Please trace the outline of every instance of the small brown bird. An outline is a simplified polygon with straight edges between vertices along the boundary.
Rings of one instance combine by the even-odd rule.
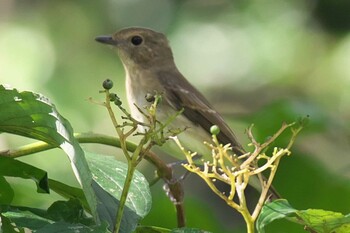
[[[141,108],[150,104],[145,98],[146,93],[162,93],[163,100],[161,105],[157,109],[158,113],[157,118],[162,122],[182,109],[184,109],[182,116],[179,116],[172,125],[175,128],[187,128],[187,130],[179,135],[180,141],[185,143],[187,140],[198,142],[197,149],[192,145],[192,151],[203,152],[203,141],[211,141],[210,136],[210,127],[215,124],[221,129],[217,139],[224,144],[232,143],[233,151],[237,154],[242,154],[243,150],[232,131],[221,116],[210,104],[201,93],[188,82],[176,67],[171,49],[164,34],[156,32],[152,30],[143,28],[126,28],[110,36],[100,36],[95,39],[99,42],[114,45],[117,49],[126,72],[126,86],[127,98],[131,111],[132,116],[141,122],[145,121],[144,117],[134,105],[135,104]],[[193,138],[198,138],[198,140],[191,140],[187,138],[181,141],[182,136]],[[205,152],[208,153],[208,149],[205,147]],[[174,156],[179,158],[179,154]]]
[[[210,127],[216,125],[220,128],[220,132],[217,136],[219,141],[223,144],[231,144],[233,152],[238,155],[244,154],[244,150],[229,127],[225,122],[222,116],[217,112],[200,92],[187,81],[177,68],[175,64],[172,52],[167,39],[164,34],[149,29],[141,28],[127,28],[117,32],[111,36],[100,36],[96,38],[96,41],[116,47],[118,52],[126,73],[126,86],[127,98],[131,111],[132,116],[136,119],[142,122],[146,122],[145,118],[134,105],[135,104],[141,108],[151,104],[145,100],[146,94],[155,92],[162,93],[162,102],[157,108],[157,117],[162,123],[177,112],[183,109],[183,113],[175,119],[171,126],[175,128],[188,128],[177,136],[186,149],[211,158],[211,153],[203,143],[203,141],[211,142]],[[177,153],[171,154],[177,158],[184,159],[184,157],[177,147]],[[168,142],[165,144],[172,144]]]

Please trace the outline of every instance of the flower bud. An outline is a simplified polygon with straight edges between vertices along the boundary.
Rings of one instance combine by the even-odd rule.
[[[211,125],[210,132],[212,135],[218,135],[220,133],[220,129],[217,125],[213,125],[212,127]]]
[[[110,93],[109,96],[110,101],[116,101],[114,100],[119,99],[118,95],[115,93]]]

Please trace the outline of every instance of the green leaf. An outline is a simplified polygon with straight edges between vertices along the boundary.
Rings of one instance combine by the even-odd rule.
[[[265,204],[262,210],[256,223],[256,225],[258,232],[263,233],[265,232],[263,228],[268,224],[277,219],[285,218],[290,221],[303,225],[306,229],[310,229],[314,232],[323,233],[342,233],[349,232],[350,226],[350,214],[345,216],[340,213],[318,209],[297,210],[290,206],[287,200],[280,199],[270,203]]]
[[[25,232],[23,228],[21,228],[17,227],[12,224],[11,220],[2,214],[0,214],[0,221],[1,225],[0,232],[9,233],[23,233]]]
[[[50,189],[54,191],[58,194],[68,199],[78,199],[85,209],[89,210],[89,207],[85,197],[84,193],[82,189],[70,186],[55,180],[49,179],[49,185]]]
[[[350,231],[350,224],[345,224],[339,227],[340,228],[335,229],[334,233],[349,233]]]
[[[31,179],[35,181],[37,186],[37,192],[42,193],[49,193],[48,181],[47,176],[47,172],[45,171],[25,163],[14,159],[12,158],[0,156],[0,174],[1,176],[5,176],[18,177],[26,179]]]
[[[99,233],[107,233],[111,232],[107,230],[107,224],[103,224],[99,226],[86,226],[82,224],[71,224],[63,222],[58,222],[51,224],[44,227],[34,232],[39,233],[73,233],[71,232],[78,233],[92,233],[90,232]]]
[[[106,212],[112,213],[111,216],[115,216],[119,201],[118,201],[121,195],[127,171],[127,165],[114,159],[114,157],[103,155],[89,153],[85,153],[95,181],[100,186],[112,196],[97,193],[98,198],[105,202]],[[122,221],[121,230],[123,232],[130,232],[134,231],[140,219],[147,215],[151,207],[151,195],[148,182],[140,172],[136,171],[134,174],[133,180],[129,191]],[[111,207],[114,208],[112,211]]]
[[[49,218],[57,222],[62,221],[70,223],[88,223],[89,219],[85,216],[84,211],[80,202],[76,199],[71,199],[67,201],[57,201],[55,202],[48,208],[47,213]]]
[[[349,214],[345,216],[341,213],[331,211],[327,211],[319,209],[309,209],[307,210],[298,211],[297,213],[298,217],[303,221],[303,225],[305,225],[309,228],[312,229],[317,232],[328,233],[336,233],[340,232],[346,228],[349,229],[350,225],[350,216]]]
[[[20,135],[43,141],[53,146],[61,148],[68,156],[71,161],[71,164],[76,177],[82,186],[84,193],[89,204],[92,215],[97,219],[97,201],[91,186],[92,182],[92,177],[84,157],[84,153],[79,144],[73,135],[73,130],[69,122],[59,114],[56,108],[47,97],[36,93],[26,91],[20,92],[14,89],[0,85],[0,132],[5,132],[13,134]]]
[[[18,226],[20,227],[24,227],[28,228],[32,230],[36,230],[41,228],[49,224],[53,223],[54,222],[46,218],[40,216],[30,211],[29,212],[29,207],[28,210],[22,210],[16,209],[18,210],[11,210],[4,213],[3,214],[5,217],[9,219]],[[44,211],[32,209],[36,212],[42,212],[42,216]]]
[[[173,233],[211,233],[209,232],[204,230],[193,228],[177,228],[179,229],[174,229],[170,232]]]
[[[268,203],[264,205],[258,218],[256,222],[257,231],[260,233],[264,233],[264,227],[275,220],[284,218],[297,211],[292,207],[290,205],[287,200],[283,199],[278,199],[278,200]]]
[[[182,228],[174,229],[170,230],[170,229],[163,228],[152,226],[140,226],[136,229],[135,233],[210,233],[210,232],[194,228]]]
[[[111,156],[90,153],[86,153],[86,157],[87,159],[95,181],[104,189],[108,191],[111,195],[118,199],[120,198],[122,191],[128,168],[126,164],[117,160]],[[141,172],[135,171],[133,179],[126,202],[126,206],[127,206],[141,217],[145,217],[150,210],[152,204],[152,200],[148,182]]]
[[[55,232],[59,233],[68,232],[66,233],[76,232],[80,233],[91,232],[104,233],[109,232],[107,229],[107,224],[87,226],[80,223],[76,223],[74,224],[61,221],[55,222],[41,216],[48,214],[43,214],[43,211],[37,209],[33,209],[30,212],[30,208],[19,208],[18,210],[12,210],[7,212],[3,214],[7,221],[11,223],[15,223],[19,227],[24,227],[36,232],[46,233]],[[33,211],[38,213],[41,212],[40,216],[32,212]],[[25,209],[29,209],[26,212]],[[12,231],[15,232],[19,231]]]
[[[169,229],[163,228],[152,226],[138,226],[136,229],[135,233],[169,233],[172,231]]]
[[[2,176],[0,176],[0,205],[7,205],[11,203],[14,197],[14,192],[12,188],[5,178]],[[1,164],[1,160],[0,162]]]

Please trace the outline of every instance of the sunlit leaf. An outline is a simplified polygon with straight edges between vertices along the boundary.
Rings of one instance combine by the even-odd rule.
[[[93,189],[91,188],[92,178],[85,159],[83,151],[76,140],[73,135],[73,130],[69,122],[60,115],[55,107],[48,98],[40,94],[27,91],[21,92],[11,88],[0,85],[0,132],[5,132],[13,134],[20,135],[43,141],[51,145],[59,147],[64,150],[70,159],[72,167],[76,177],[82,186],[85,195],[90,207],[92,213],[97,219],[97,204]]]
[[[326,233],[344,233],[349,231],[350,227],[350,214],[345,216],[340,213],[318,209],[297,210],[290,206],[287,200],[277,200],[270,203],[265,204],[257,221],[256,224],[258,232],[264,233],[264,227],[268,224],[275,220],[285,218],[293,222],[303,225],[307,229],[313,230],[311,232]]]
[[[331,232],[337,233],[342,232],[345,228],[349,229],[350,225],[350,214],[346,216],[345,216],[341,213],[331,211],[327,211],[319,209],[307,209],[309,210],[305,210],[299,211],[297,213],[299,218],[301,218],[306,226],[315,231],[318,232],[326,233]]]

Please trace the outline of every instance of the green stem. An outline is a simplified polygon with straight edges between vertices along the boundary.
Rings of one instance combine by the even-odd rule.
[[[14,158],[20,157],[32,154],[41,152],[52,149],[57,148],[56,146],[51,145],[44,142],[35,142],[20,147],[14,150],[0,151],[0,156],[5,156],[9,157]],[[75,133],[74,136],[78,141],[80,143],[89,143],[107,145],[115,147],[121,148],[121,144],[119,138],[106,135],[99,134],[93,133]],[[137,145],[131,142],[126,141],[126,146],[128,151],[133,152],[137,149]]]
[[[251,216],[248,210],[246,209],[242,210],[244,211],[240,211],[240,212],[244,219],[246,223],[247,229],[247,233],[254,233],[255,231],[254,225],[254,221]]]
[[[143,146],[147,143],[148,139],[148,137],[144,137],[141,141],[134,152],[133,152],[132,156],[130,160],[128,160],[128,169],[121,196],[119,202],[116,219],[116,224],[114,228],[113,233],[119,233],[120,228],[122,221],[123,214],[128,193],[131,186],[132,181],[134,173],[138,164],[138,159],[142,151]]]
[[[136,165],[130,164],[128,162],[128,169],[126,177],[124,184],[123,189],[119,202],[116,219],[116,224],[114,228],[113,233],[117,233],[119,232],[122,220],[124,209],[127,198],[128,193],[132,182],[133,175],[136,169]]]

